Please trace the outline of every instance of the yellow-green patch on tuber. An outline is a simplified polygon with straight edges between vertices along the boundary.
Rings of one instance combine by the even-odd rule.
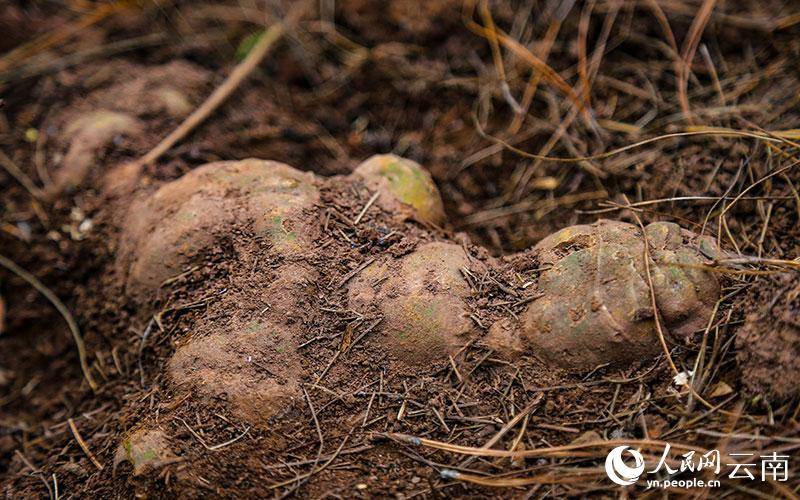
[[[127,461],[132,465],[134,477],[140,475],[148,470],[155,469],[172,461],[176,456],[169,445],[169,441],[164,431],[159,428],[140,427],[127,435],[119,445],[115,453],[114,464],[115,468],[120,464]]]
[[[375,155],[359,165],[351,176],[360,180],[371,190],[379,194],[375,203],[394,217],[402,219],[408,218],[440,226],[444,224],[445,218],[443,203],[438,190],[429,173],[416,162],[393,155]]]

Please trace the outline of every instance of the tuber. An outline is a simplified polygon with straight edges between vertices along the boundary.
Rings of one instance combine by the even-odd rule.
[[[127,63],[119,63],[106,74],[92,75],[88,78],[109,78],[111,82],[92,82],[109,84],[106,88],[92,93],[57,116],[49,126],[60,130],[57,140],[66,152],[54,154],[54,162],[59,165],[53,174],[52,184],[47,191],[51,196],[79,187],[96,166],[98,158],[106,147],[123,137],[135,138],[147,135],[143,132],[152,128],[154,119],[174,121],[188,114],[193,108],[193,102],[197,100],[199,92],[208,77],[207,72],[189,63],[177,61],[165,65],[145,68]]]
[[[563,229],[539,242],[533,250],[543,268],[537,285],[541,295],[532,302],[522,317],[521,335],[529,346],[542,357],[566,368],[586,370],[608,363],[619,365],[654,355],[662,349],[657,336],[646,268],[644,264],[644,241],[639,227],[623,222],[602,220],[590,225],[579,225]],[[649,270],[658,310],[663,319],[664,329],[670,333],[673,340],[682,340],[704,327],[719,296],[719,287],[713,274],[698,269],[704,259],[698,249],[697,237],[672,223],[657,222],[645,227],[650,246],[651,265]]]
[[[445,359],[458,348],[472,328],[468,307],[465,301],[471,294],[469,286],[460,271],[469,267],[469,260],[462,247],[452,243],[435,242],[422,245],[414,252],[401,258],[378,262],[366,268],[349,287],[349,305],[356,311],[366,310],[371,304],[376,304],[384,318],[380,329],[386,337],[387,348],[394,358],[411,365],[419,365]]]
[[[338,264],[319,244],[325,234],[334,234],[337,242],[351,248],[355,242],[329,229],[331,213],[321,201],[323,193],[364,192],[360,213],[372,213],[365,230],[388,232],[408,219],[440,225],[444,220],[441,198],[429,175],[417,164],[394,156],[376,156],[361,164],[351,175],[324,178],[275,162],[252,159],[203,165],[132,203],[123,230],[116,267],[125,275],[126,293],[137,302],[149,304],[162,286],[212,255],[232,233],[250,234],[257,247],[235,249],[223,259],[271,263],[269,274],[235,272],[229,277],[216,314],[202,315],[186,338],[179,339],[167,371],[176,387],[194,389],[202,397],[226,399],[244,421],[263,422],[280,413],[288,401],[300,397],[300,385],[309,378],[301,350],[308,310],[318,306],[327,284],[321,281],[322,272]],[[713,243],[671,223],[657,222],[645,227],[650,267],[645,267],[645,237],[637,225],[600,219],[596,223],[565,228],[510,259],[529,267],[533,285],[510,292],[520,304],[517,315],[510,308],[484,310],[498,292],[482,283],[498,281],[493,276],[517,270],[473,247],[448,241],[442,234],[418,229],[419,240],[407,249],[378,253],[345,276],[341,283],[349,310],[375,323],[372,333],[363,341],[365,348],[379,351],[394,370],[443,364],[465,344],[480,339],[508,356],[532,355],[569,371],[587,371],[601,365],[620,366],[650,358],[662,350],[653,315],[659,314],[666,340],[680,343],[704,328],[719,297],[719,286],[713,274],[703,270],[704,256],[713,251]],[[658,309],[653,311],[650,282]],[[259,306],[241,307],[257,299]]]
[[[71,139],[69,148],[60,167],[56,172],[53,179],[53,192],[59,192],[77,187],[88,174],[92,167],[99,150],[108,144],[117,136],[141,133],[142,125],[137,119],[128,114],[105,110],[98,110],[81,116],[67,124],[64,134]]]
[[[311,245],[318,230],[317,224],[304,216],[303,211],[311,208],[318,198],[314,177],[280,163],[258,160],[207,164],[162,187],[150,196],[133,204],[127,215],[118,259],[127,274],[126,284],[131,294],[136,295],[156,290],[164,281],[178,274],[190,266],[201,250],[207,248],[238,223],[251,223],[255,235],[267,238],[277,251],[286,252],[298,251]]]
[[[394,155],[375,155],[357,167],[352,175],[361,180],[378,195],[376,203],[394,217],[415,219],[420,222],[442,225],[445,219],[443,203],[430,174],[417,163]]]
[[[164,431],[159,428],[149,429],[145,427],[141,427],[130,432],[117,447],[114,458],[114,468],[125,462],[130,463],[133,468],[133,476],[139,475],[150,469],[154,469],[176,459],[174,452],[170,449],[167,436]]]

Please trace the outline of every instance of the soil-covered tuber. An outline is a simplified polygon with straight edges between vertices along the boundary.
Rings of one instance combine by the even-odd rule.
[[[391,155],[369,158],[349,176],[322,178],[276,162],[257,160],[213,163],[197,168],[133,203],[125,222],[117,267],[126,277],[126,294],[146,305],[163,287],[212,258],[243,262],[268,262],[271,272],[254,274],[234,265],[219,303],[224,314],[205,316],[194,324],[191,335],[179,340],[167,370],[176,387],[190,388],[203,397],[226,399],[244,421],[264,422],[300,395],[300,384],[309,378],[300,349],[308,327],[307,311],[332,284],[321,282],[322,273],[338,264],[335,255],[328,256],[321,241],[330,231],[332,213],[319,202],[325,193],[364,192],[360,214],[371,213],[367,221],[342,220],[354,227],[356,222],[381,235],[379,242],[397,232],[407,218],[440,225],[443,221],[442,201],[428,174],[417,164]],[[512,294],[522,296],[520,314],[486,313],[483,308],[495,301],[493,288],[484,285],[514,267],[468,244],[449,241],[443,233],[420,228],[416,243],[374,255],[341,279],[347,309],[373,325],[363,344],[383,356],[395,370],[443,364],[466,343],[482,339],[510,356],[532,355],[573,372],[610,364],[617,366],[647,359],[661,351],[652,308],[650,281],[667,340],[680,343],[705,326],[720,293],[715,276],[703,270],[704,254],[713,251],[713,243],[671,223],[653,223],[645,228],[651,260],[648,279],[643,235],[637,225],[603,220],[593,224],[568,227],[542,240],[536,247],[511,258],[531,270],[532,285]],[[255,247],[224,243],[236,234],[249,236]],[[336,235],[335,243],[352,249],[356,242]],[[242,304],[257,299],[259,307],[242,308]]]
[[[316,498],[610,496],[647,494],[649,479],[720,481],[714,494],[775,497],[799,492],[797,474],[782,483],[776,458],[794,451],[800,434],[800,268],[800,2],[409,0],[258,1],[8,1],[0,3],[0,186],[0,498]],[[603,461],[618,444],[639,450],[647,469],[681,469],[680,475],[644,473],[623,490],[605,473]],[[736,462],[772,480],[728,481],[721,476],[747,474]]]
[[[170,462],[176,458],[168,444],[168,437],[162,429],[158,428],[150,429],[146,427],[141,427],[130,432],[119,445],[116,451],[114,459],[114,469],[123,462],[131,463],[134,475],[140,475],[149,469],[156,468]]]
[[[126,284],[133,295],[156,290],[162,283],[191,266],[202,250],[207,249],[231,232],[233,226],[249,224],[255,235],[269,240],[277,251],[289,253],[312,245],[319,224],[302,213],[313,206],[318,197],[314,177],[280,163],[257,160],[246,160],[237,162],[212,163],[196,169],[177,180],[163,186],[150,196],[133,204],[126,219],[119,258],[127,274]]]
[[[533,301],[522,318],[522,338],[538,355],[568,369],[589,369],[604,364],[622,364],[656,354],[661,348],[657,337],[649,285],[644,264],[644,240],[639,228],[629,223],[603,220],[591,225],[579,225],[564,229],[542,240],[533,250],[543,268],[538,283],[540,296]],[[719,295],[719,286],[713,274],[700,270],[704,260],[699,244],[713,245],[713,240],[699,241],[696,236],[672,223],[657,222],[645,227],[652,259],[650,272],[657,305],[665,327],[674,340],[679,341],[704,327],[708,321]]]
[[[364,162],[354,171],[353,176],[359,178],[371,189],[377,192],[376,203],[394,217],[415,219],[421,222],[442,225],[445,219],[443,204],[437,188],[428,172],[415,162],[392,155],[376,155]]]
[[[142,124],[135,118],[127,114],[106,110],[100,110],[83,115],[67,124],[64,134],[71,138],[69,148],[60,167],[55,173],[53,190],[58,193],[63,190],[77,187],[89,173],[99,150],[111,142],[116,136],[135,134],[141,132]]]
[[[470,288],[461,271],[470,267],[468,256],[462,247],[453,243],[433,242],[420,246],[416,251],[399,259],[389,259],[375,263],[365,269],[349,288],[349,305],[356,310],[366,310],[374,304],[384,317],[380,330],[384,332],[386,347],[394,358],[407,364],[418,365],[444,359],[458,348],[472,328],[468,307],[464,300],[471,296]]]

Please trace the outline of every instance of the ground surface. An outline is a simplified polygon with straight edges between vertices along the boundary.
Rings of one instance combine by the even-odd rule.
[[[85,382],[67,323],[36,290],[12,272],[0,271],[0,491],[9,498],[33,496],[178,497],[265,495],[332,496],[566,496],[618,494],[601,469],[607,448],[569,456],[475,459],[393,440],[386,433],[395,432],[478,448],[500,433],[493,448],[525,450],[603,439],[659,439],[708,449],[795,454],[798,446],[800,315],[800,172],[799,5],[780,2],[715,3],[707,17],[699,2],[491,2],[489,12],[453,1],[316,2],[241,88],[204,124],[145,171],[130,190],[108,189],[108,172],[154,147],[228,75],[262,27],[282,17],[287,6],[241,1],[226,3],[173,2],[107,9],[84,2],[5,3],[0,9],[1,85],[0,252],[60,296],[80,325],[96,390]],[[635,223],[629,202],[644,223],[663,220],[715,237],[732,258],[714,264],[724,297],[706,329],[670,351],[678,371],[694,371],[693,387],[710,408],[678,384],[664,355],[625,366],[570,373],[531,356],[511,361],[478,338],[445,362],[399,365],[367,332],[374,319],[354,313],[342,283],[372,257],[405,255],[425,242],[451,240],[482,260],[496,256],[518,273],[537,272],[505,256],[529,247],[560,228],[602,217]],[[303,262],[273,261],[247,225],[232,224],[199,265],[160,288],[155,301],[123,291],[126,244],[135,249],[150,231],[136,203],[165,184],[209,161],[266,158],[323,176],[346,175],[370,155],[389,152],[415,160],[429,170],[442,193],[447,220],[442,229],[398,219],[376,205],[355,225],[370,192],[322,182],[314,209],[329,216],[313,235]],[[228,399],[180,388],[199,379],[230,388],[232,374],[203,372],[190,355],[172,356],[196,338],[221,340],[203,352],[216,352],[219,367],[258,345],[258,321],[247,339],[229,333],[247,330],[271,305],[308,296],[286,320],[303,347],[278,372],[242,381],[247,390]],[[494,302],[469,306],[488,312],[475,318],[480,326],[503,306],[529,293],[507,273],[481,283]],[[610,155],[568,163],[531,158],[510,149],[569,159],[595,155],[666,134],[712,127],[759,132],[763,137],[704,135],[664,138]],[[797,475],[785,483],[723,481],[723,489],[733,495],[797,496]],[[248,400],[249,393],[268,393],[298,372],[296,398],[274,404]],[[158,458],[138,471],[128,463],[137,450]],[[454,469],[477,479],[441,477],[442,469]],[[15,167],[35,185],[26,190]],[[511,478],[533,478],[525,485],[509,484]]]

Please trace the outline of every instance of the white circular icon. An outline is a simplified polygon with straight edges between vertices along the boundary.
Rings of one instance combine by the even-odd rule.
[[[605,462],[605,469],[608,476],[614,483],[624,486],[632,485],[639,479],[645,468],[643,456],[636,450],[632,449],[628,446],[619,446],[610,451]],[[623,458],[623,454],[626,450],[634,459],[634,464],[632,467],[626,464]]]

